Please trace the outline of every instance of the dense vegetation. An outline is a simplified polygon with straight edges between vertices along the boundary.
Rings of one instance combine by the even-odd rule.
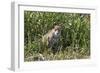
[[[58,24],[62,24],[61,27],[62,25],[61,36],[59,43],[60,41],[60,43],[58,47],[62,48],[61,49],[58,53],[57,51],[56,54],[53,54],[52,51],[51,52],[48,47],[47,49],[49,49],[44,52],[42,52],[42,54],[46,60],[55,60],[78,59],[85,59],[90,57],[90,14],[74,13],[69,13],[46,12],[28,11],[24,11],[24,60],[27,61],[35,61],[35,57],[37,57],[38,56],[41,49],[41,44],[40,44],[42,36],[48,32],[48,31],[52,29],[53,26]]]

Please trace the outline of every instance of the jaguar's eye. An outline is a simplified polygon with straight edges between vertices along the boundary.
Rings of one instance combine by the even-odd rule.
[[[57,31],[57,29],[54,30]]]

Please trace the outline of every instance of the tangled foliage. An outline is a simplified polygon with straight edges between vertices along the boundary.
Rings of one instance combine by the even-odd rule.
[[[51,30],[53,26],[58,24],[63,24],[61,25],[62,27],[60,41],[59,46],[58,46],[61,50],[54,55],[51,50],[50,51],[48,47],[47,49],[49,50],[44,50],[46,51],[42,53],[45,59],[48,60],[57,60],[74,59],[78,59],[89,58],[90,54],[90,14],[74,13],[69,13],[53,12],[48,12],[32,11],[24,11],[24,55],[25,61],[35,61],[34,57],[38,55],[40,50],[41,50],[41,46],[40,41],[41,43],[41,37],[45,34],[50,30]],[[30,56],[31,58],[31,59],[29,58]]]

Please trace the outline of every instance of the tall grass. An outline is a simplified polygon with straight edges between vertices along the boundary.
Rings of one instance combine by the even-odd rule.
[[[38,55],[41,50],[41,46],[43,46],[40,44],[42,36],[48,32],[48,31],[52,29],[53,26],[58,24],[62,24],[61,27],[62,25],[61,35],[59,43],[59,46],[56,47],[60,47],[61,50],[57,52],[55,53],[57,54],[53,54],[53,53],[48,47],[46,51],[45,49],[45,52],[42,52],[43,55],[46,60],[57,60],[74,59],[82,59],[89,58],[90,56],[90,14],[74,13],[69,13],[53,12],[47,12],[31,11],[24,11],[24,55],[25,61],[32,61],[36,60],[33,58]]]

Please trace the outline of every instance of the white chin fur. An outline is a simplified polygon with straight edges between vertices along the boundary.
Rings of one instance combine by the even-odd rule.
[[[54,31],[56,32],[53,34],[57,35],[58,33],[58,31]]]

